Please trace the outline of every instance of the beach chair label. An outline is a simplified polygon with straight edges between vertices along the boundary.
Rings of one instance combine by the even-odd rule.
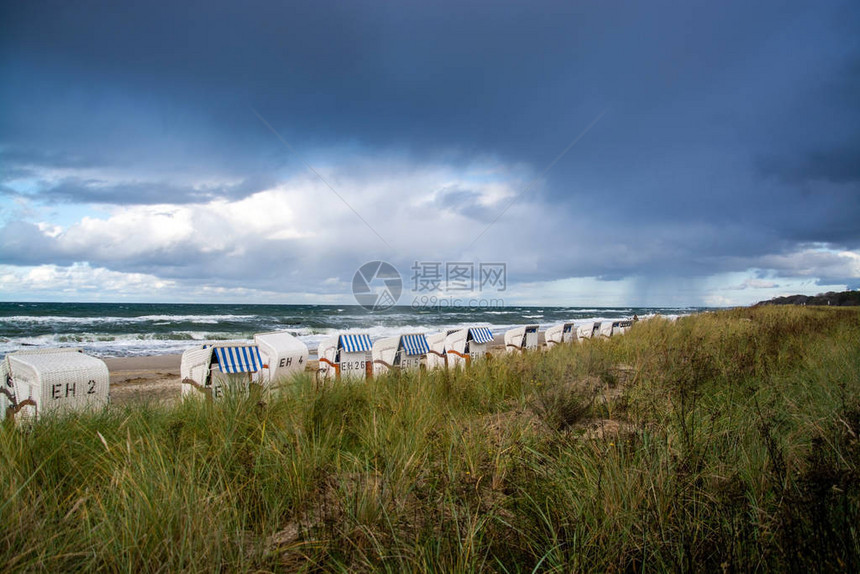
[[[78,387],[78,381],[71,381],[73,382],[57,383],[51,384],[51,398],[55,400],[66,398],[74,397],[77,395]],[[82,386],[86,387],[86,394],[92,395],[96,394],[97,383],[94,379],[90,379]]]

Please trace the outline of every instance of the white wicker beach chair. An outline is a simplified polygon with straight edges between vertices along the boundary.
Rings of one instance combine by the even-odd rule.
[[[15,402],[14,389],[8,369],[6,360],[0,360],[0,421],[4,420],[8,410]]]
[[[549,327],[545,332],[545,340],[548,347],[551,347],[560,344],[578,341],[577,332],[574,322],[567,322]]]
[[[600,322],[587,322],[580,326],[577,331],[577,335],[579,339],[595,338],[599,336],[601,324]]]
[[[612,329],[613,323],[612,321],[602,321],[600,325],[598,333],[599,337],[603,338],[607,338],[611,337],[612,333]]]
[[[458,330],[450,334],[446,338],[445,345],[449,366],[454,367],[467,364],[472,360],[486,357],[490,346],[494,341],[494,336],[488,327],[471,327]]]
[[[446,349],[446,340],[447,336],[458,331],[458,329],[449,329],[442,332],[426,336],[429,348],[426,358],[426,365],[428,369],[442,368],[446,368],[448,365]]]
[[[407,334],[378,340],[373,343],[372,350],[373,370],[374,374],[381,374],[393,370],[412,370],[419,369],[423,363],[425,364],[430,349],[427,339],[424,334]]]
[[[270,384],[280,379],[284,379],[292,374],[303,372],[308,360],[309,352],[307,345],[289,333],[284,331],[257,334],[253,337],[259,349],[263,363],[263,375],[262,380],[263,384]]]
[[[620,320],[618,321],[614,321],[612,327],[612,336],[621,335],[627,332],[631,328],[633,324],[633,320]]]
[[[323,378],[343,378],[358,379],[367,377],[368,366],[372,363],[372,343],[369,334],[342,334],[321,341],[318,348],[319,368],[319,376]]]
[[[201,394],[215,399],[222,398],[228,390],[243,392],[248,390],[249,383],[262,383],[262,372],[264,364],[257,345],[245,342],[221,342],[209,345],[203,345],[186,350],[182,356],[180,370],[182,396]]]
[[[538,349],[538,325],[527,325],[513,328],[505,332],[504,339],[506,352],[511,353],[521,351]]]
[[[31,418],[50,412],[100,407],[106,405],[109,399],[109,371],[104,361],[82,353],[80,349],[42,349],[15,352],[7,355],[5,360],[7,375],[14,391],[14,403],[11,410],[23,418]]]

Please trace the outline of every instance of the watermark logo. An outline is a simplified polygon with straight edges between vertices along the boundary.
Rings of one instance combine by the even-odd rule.
[[[505,307],[504,299],[487,297],[488,292],[503,292],[507,290],[507,267],[504,262],[487,263],[428,261],[415,261],[411,268],[412,302],[406,301],[403,305],[411,305],[414,309],[437,310],[445,308],[474,309],[498,308]],[[384,311],[397,304],[403,291],[401,275],[393,265],[380,261],[372,261],[361,266],[354,275],[352,288],[356,301],[368,311]]]
[[[356,272],[353,278],[352,287],[353,294],[359,305],[369,311],[384,311],[396,305],[401,295],[403,286],[401,276],[395,267],[389,263],[382,261],[371,261],[361,266]]]
[[[500,292],[505,291],[507,287],[507,269],[506,263],[479,263],[477,266],[472,262],[415,261],[412,267],[412,288],[415,293],[432,293],[440,291],[449,292],[472,292],[476,290],[482,292],[492,290]]]

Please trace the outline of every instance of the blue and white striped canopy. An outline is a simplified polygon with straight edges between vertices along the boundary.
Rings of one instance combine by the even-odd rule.
[[[340,335],[340,347],[347,352],[355,352],[370,351],[372,347],[370,336],[366,334],[357,334],[353,335]]]
[[[472,341],[479,343],[485,343],[492,342],[494,339],[493,335],[489,328],[485,327],[477,327],[469,329],[469,333]]]
[[[429,345],[424,334],[412,334],[410,335],[403,335],[401,338],[401,344],[407,355],[421,355],[429,353]]]
[[[218,360],[218,365],[221,371],[225,373],[233,373],[256,372],[260,370],[262,365],[262,361],[257,346],[237,346],[235,347],[217,347],[214,349]]]

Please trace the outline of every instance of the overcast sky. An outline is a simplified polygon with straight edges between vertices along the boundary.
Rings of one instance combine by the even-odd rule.
[[[741,305],[783,294],[860,288],[860,2],[625,2],[587,1],[327,2],[45,2],[3,2],[0,11],[0,300],[353,303],[350,284],[357,268],[367,260],[389,260],[403,274],[408,305],[415,262],[506,262],[506,303],[544,305]]]

